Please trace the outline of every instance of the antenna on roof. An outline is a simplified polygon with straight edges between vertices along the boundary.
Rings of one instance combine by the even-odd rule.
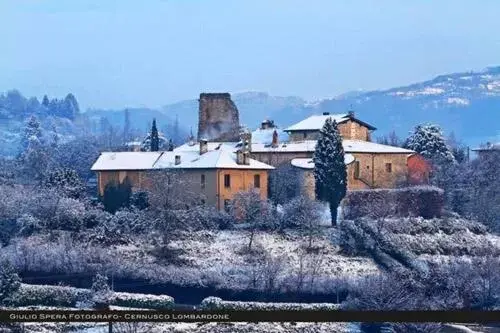
[[[350,104],[348,111],[348,116],[352,118],[356,115],[355,114],[353,107],[353,104]]]

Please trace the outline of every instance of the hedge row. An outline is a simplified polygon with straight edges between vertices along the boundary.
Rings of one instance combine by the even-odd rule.
[[[92,294],[90,290],[71,287],[44,285],[39,285],[21,284],[21,286],[14,296],[11,302],[13,306],[23,306],[36,305],[51,306],[74,307],[79,302],[90,299]]]
[[[348,192],[344,201],[344,219],[354,219],[366,216],[376,218],[391,216],[405,217],[410,216],[420,216],[426,219],[436,217],[441,217],[444,204],[444,191],[439,188],[431,186],[416,186],[397,189],[385,189],[357,190]]]
[[[12,301],[12,306],[27,306],[34,305],[55,306],[74,307],[80,302],[88,302],[92,296],[91,290],[71,287],[44,285],[37,285],[21,284],[20,288],[17,292]],[[152,309],[171,309],[174,304],[174,298],[166,295],[156,295],[140,294],[120,292],[114,292],[111,294],[110,305],[125,307]]]
[[[173,308],[174,302],[174,298],[170,296],[164,295],[158,295],[140,294],[120,292],[114,292],[112,298],[111,305],[119,306],[124,307],[139,308],[156,309],[169,309]]]
[[[328,303],[275,303],[253,302],[225,301],[217,297],[208,297],[203,300],[200,307],[205,310],[290,310],[294,311],[305,310],[337,310],[340,308],[340,304]]]

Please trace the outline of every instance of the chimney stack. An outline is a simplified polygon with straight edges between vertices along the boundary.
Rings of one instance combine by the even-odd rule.
[[[272,120],[267,119],[265,120],[261,123],[261,129],[264,130],[271,128],[272,128],[276,127],[274,125],[274,121]]]
[[[252,148],[252,133],[248,130],[243,130],[241,134],[241,140],[243,144],[243,151],[246,151],[251,152]]]
[[[244,164],[244,154],[242,150],[238,150],[236,153],[236,162],[239,166],[240,165]]]
[[[179,155],[175,155],[175,165],[179,165],[181,162],[181,156]]]
[[[278,147],[279,141],[278,132],[275,130],[274,130],[272,138],[272,142],[271,146],[274,148]]]
[[[246,152],[243,152],[243,164],[245,165],[249,165],[250,163],[250,153],[248,151],[244,151]]]
[[[199,143],[200,147],[200,155],[201,155],[208,152],[208,140],[204,139],[201,139]]]

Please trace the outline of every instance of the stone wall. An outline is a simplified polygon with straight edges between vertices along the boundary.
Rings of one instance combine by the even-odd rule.
[[[199,100],[199,112],[198,135],[198,139],[204,138],[210,141],[215,141],[232,142],[239,141],[239,130],[240,126],[238,109],[232,100],[229,93],[201,93]]]
[[[348,190],[358,190],[376,188],[395,188],[406,183],[407,175],[407,154],[377,154],[353,153],[356,160],[347,166],[347,170]],[[313,170],[300,169],[301,193],[309,196],[314,199],[314,190],[315,184]],[[357,164],[359,162],[359,172],[356,172]]]

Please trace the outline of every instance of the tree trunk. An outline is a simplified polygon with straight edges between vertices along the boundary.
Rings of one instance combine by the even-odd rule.
[[[252,246],[255,230],[252,228],[251,230],[249,242],[248,248],[250,252],[252,250]]]
[[[331,220],[332,226],[336,226],[337,224],[337,208],[339,207],[332,202],[330,202],[329,205],[330,206]]]

